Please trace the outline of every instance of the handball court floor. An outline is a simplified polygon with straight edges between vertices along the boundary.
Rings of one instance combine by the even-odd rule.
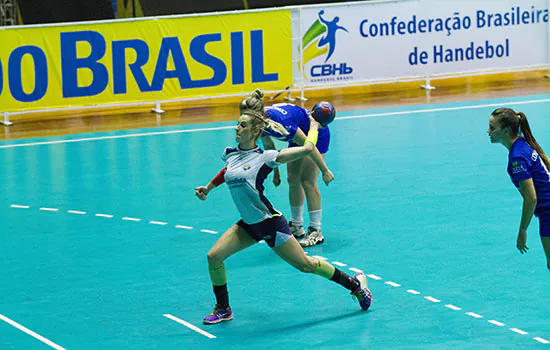
[[[214,326],[201,325],[202,318],[212,310],[214,299],[207,271],[206,254],[222,232],[239,219],[226,186],[214,190],[205,203],[194,197],[194,187],[206,183],[223,165],[219,157],[226,145],[234,145],[236,104],[197,102],[189,107],[171,110],[161,117],[125,109],[114,115],[97,112],[61,118],[46,115],[43,121],[19,120],[4,129],[0,143],[0,174],[4,186],[0,200],[0,257],[0,349],[353,349],[497,349],[548,348],[550,341],[550,279],[538,234],[538,221],[534,218],[528,231],[529,252],[523,256],[514,248],[522,201],[506,174],[507,152],[503,146],[491,144],[486,133],[488,116],[496,107],[507,106],[526,113],[540,146],[550,152],[550,88],[543,75],[521,80],[513,77],[504,82],[476,80],[457,87],[441,87],[429,94],[408,85],[401,91],[383,91],[383,87],[369,87],[349,93],[336,90],[316,93],[305,107],[322,98],[333,101],[339,113],[331,127],[332,141],[326,160],[336,178],[327,188],[322,182],[324,244],[306,249],[310,256],[323,257],[352,275],[355,269],[366,271],[374,298],[372,307],[364,313],[345,289],[318,276],[301,274],[279,259],[264,243],[252,247],[226,260],[228,287],[235,320]],[[265,195],[288,217],[288,185],[275,188],[268,177]]]

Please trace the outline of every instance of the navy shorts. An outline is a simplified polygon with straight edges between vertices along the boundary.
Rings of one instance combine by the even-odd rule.
[[[281,215],[282,216],[275,216],[258,223],[250,225],[245,223],[242,219],[236,223],[237,225],[243,228],[252,238],[258,242],[263,240],[272,248],[276,247],[286,242],[292,237],[288,223],[285,217]]]
[[[319,128],[319,132],[318,139],[316,145],[317,148],[320,154],[326,154],[329,148],[330,138],[330,131],[327,126],[327,128],[325,129]],[[299,145],[291,141],[289,143],[289,147],[294,147],[299,146]],[[306,133],[307,134],[308,133],[304,131],[304,133]]]
[[[538,214],[539,222],[539,228],[540,236],[543,237],[550,237],[550,207],[542,209]]]

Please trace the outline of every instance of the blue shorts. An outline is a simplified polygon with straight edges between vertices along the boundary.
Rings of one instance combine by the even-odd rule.
[[[537,215],[539,219],[539,228],[540,236],[543,237],[550,237],[550,207],[546,208],[537,210]]]
[[[324,128],[319,128],[319,132],[318,139],[316,146],[320,154],[326,154],[329,148],[330,138],[330,131],[328,127]],[[295,143],[291,141],[289,143],[289,147],[293,147],[300,146]],[[309,130],[305,130],[304,132],[306,135]]]
[[[276,247],[286,242],[292,237],[288,223],[285,217],[281,215],[282,216],[275,216],[258,223],[250,225],[245,223],[242,219],[236,223],[237,225],[243,228],[252,238],[258,242],[263,240],[272,248]]]

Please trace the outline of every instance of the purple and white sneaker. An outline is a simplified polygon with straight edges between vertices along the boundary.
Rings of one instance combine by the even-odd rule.
[[[367,286],[367,278],[362,272],[355,275],[354,278],[359,281],[360,285],[356,290],[352,292],[353,298],[358,300],[361,307],[364,311],[368,310],[372,302],[372,295],[370,291]]]
[[[213,311],[213,312],[206,316],[203,320],[203,324],[216,324],[225,321],[229,321],[233,319],[233,315],[230,307],[225,308],[219,307],[216,305]]]

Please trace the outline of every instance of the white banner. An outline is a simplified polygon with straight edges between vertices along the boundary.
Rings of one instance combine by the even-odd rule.
[[[487,70],[494,71],[544,65],[549,63],[548,22],[548,0],[534,0],[527,2],[520,0],[468,0],[408,0],[393,2],[367,2],[333,6],[313,6],[293,10],[293,36],[302,42],[295,41],[293,48],[295,85],[327,85],[377,80],[386,80],[472,72]]]

